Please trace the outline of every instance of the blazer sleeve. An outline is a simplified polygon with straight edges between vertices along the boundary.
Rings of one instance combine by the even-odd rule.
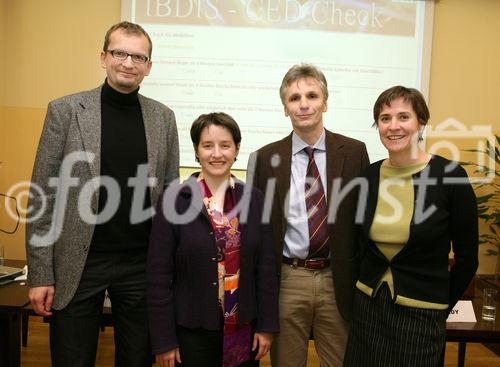
[[[355,254],[354,259],[354,280],[358,280],[360,270],[361,260],[366,248],[365,240],[363,234],[364,222],[366,219],[366,211],[368,203],[368,187],[365,189],[358,187],[356,189],[356,200],[357,204],[355,222],[355,233],[354,244],[355,248],[353,252]],[[369,179],[366,172],[370,164],[369,157],[367,151],[366,146],[363,142],[360,149],[360,171],[357,178],[368,185]],[[358,214],[358,210],[363,211]]]
[[[259,168],[258,170],[259,151],[255,151],[250,154],[247,164],[246,173],[247,171],[247,178],[246,183],[263,191],[264,191],[265,188],[260,187],[259,182]]]
[[[153,354],[160,354],[171,350],[179,346],[176,335],[176,327],[174,301],[174,285],[175,263],[176,239],[174,229],[174,225],[167,220],[163,209],[165,205],[172,205],[164,192],[157,204],[157,209],[153,221],[148,252],[147,271],[147,296],[150,330],[152,349]]]
[[[26,227],[26,250],[29,269],[28,276],[28,285],[31,287],[53,285],[55,281],[53,267],[53,249],[57,233],[54,227],[56,222],[54,212],[56,201],[57,188],[49,185],[50,178],[58,178],[63,158],[66,138],[68,131],[70,116],[65,110],[62,102],[54,101],[49,103],[34,163],[28,205],[30,211]],[[38,238],[35,244],[34,238]]]
[[[449,312],[460,298],[470,282],[476,271],[478,266],[478,227],[477,206],[474,192],[469,182],[468,177],[464,169],[457,165],[453,175],[455,177],[461,179],[462,183],[458,183],[450,184],[451,195],[450,200],[450,227],[452,244],[455,260],[450,272]]]
[[[264,198],[262,193],[256,189],[253,190],[254,201],[256,201],[259,215],[257,219],[260,223],[261,238],[255,274],[256,280],[257,308],[257,315],[256,332],[268,332],[270,333],[279,331],[278,312],[278,272],[276,268],[276,264],[274,252],[274,245],[271,226],[269,223],[263,223],[261,219],[262,215]]]
[[[179,178],[179,147],[178,134],[174,112],[169,109],[166,112],[167,136],[166,146],[167,148],[167,165],[165,169],[165,187],[167,187],[170,183]]]
[[[365,170],[370,164],[370,162],[368,154],[366,147],[366,146],[363,142],[362,146],[361,159],[361,172]]]

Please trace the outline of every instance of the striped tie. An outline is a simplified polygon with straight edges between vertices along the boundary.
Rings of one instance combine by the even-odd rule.
[[[309,161],[307,169],[305,187],[305,199],[307,211],[309,232],[309,251],[308,258],[327,258],[329,254],[328,240],[329,240],[327,221],[327,208],[325,194],[317,166],[314,159],[314,149],[310,147],[303,148],[309,157]]]

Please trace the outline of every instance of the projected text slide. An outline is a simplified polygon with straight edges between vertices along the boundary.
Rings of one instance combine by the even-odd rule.
[[[292,131],[290,121],[284,115],[279,93],[282,77],[292,65],[304,62],[313,63],[325,73],[329,84],[329,109],[325,116],[325,126],[331,130],[367,142],[372,162],[386,155],[378,139],[378,134],[371,126],[373,122],[371,108],[380,91],[397,84],[418,87],[421,73],[420,66],[422,6],[419,2],[398,1],[334,1],[262,0],[232,1],[201,0],[195,1],[137,0],[130,3],[130,19],[143,25],[153,40],[153,66],[150,76],[144,80],[140,93],[161,101],[173,109],[177,118],[180,140],[182,166],[196,166],[189,131],[192,121],[202,113],[223,111],[233,116],[241,127],[243,139],[240,156],[234,168],[245,168],[249,153],[268,143],[284,137]]]

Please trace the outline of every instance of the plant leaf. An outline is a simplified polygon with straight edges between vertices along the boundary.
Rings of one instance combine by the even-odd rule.
[[[488,202],[495,194],[493,193],[485,195],[481,196],[478,196],[476,199],[478,205]]]
[[[481,153],[488,154],[488,152],[484,150],[472,149],[464,149],[461,151],[470,152],[477,152]]]
[[[488,256],[496,256],[498,253],[498,251],[491,249],[486,249],[485,255]]]

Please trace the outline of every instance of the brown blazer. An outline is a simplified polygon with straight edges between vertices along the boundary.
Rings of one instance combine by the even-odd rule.
[[[272,204],[270,220],[273,232],[277,264],[280,272],[287,221],[285,217],[288,205],[287,195],[290,187],[292,140],[292,133],[285,138],[263,147],[251,155],[247,172],[247,182],[252,184],[266,194],[266,205]],[[353,293],[357,276],[357,266],[356,262],[357,246],[355,224],[355,213],[357,202],[357,190],[352,190],[340,203],[335,222],[329,224],[331,263],[336,298],[339,310],[344,319],[350,320]],[[335,179],[341,179],[341,188],[359,175],[363,169],[369,165],[369,160],[365,144],[357,140],[325,130],[327,179],[327,197],[330,204],[333,184]]]

